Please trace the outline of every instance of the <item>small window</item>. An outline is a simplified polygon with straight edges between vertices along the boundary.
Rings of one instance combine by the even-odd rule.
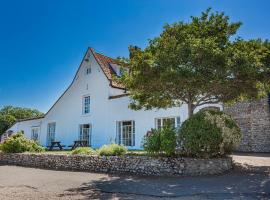
[[[32,127],[31,130],[31,139],[35,141],[39,141],[39,136],[40,128],[38,127]]]
[[[91,67],[87,67],[86,70],[86,75],[90,74],[91,72]]]
[[[171,125],[172,127],[176,128],[180,127],[181,124],[180,117],[166,117],[164,118],[156,118],[155,121],[155,127],[156,129],[160,129],[167,124]]]
[[[83,99],[83,114],[89,114],[90,112],[90,96],[85,96]]]
[[[126,146],[135,146],[135,121],[118,121],[117,124],[117,143]]]

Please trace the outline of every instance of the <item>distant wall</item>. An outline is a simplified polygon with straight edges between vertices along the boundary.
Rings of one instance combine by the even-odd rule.
[[[226,106],[224,107],[224,111],[232,116],[236,120],[242,131],[243,137],[240,145],[238,149],[239,151],[250,152],[270,152],[270,112],[268,100],[269,99],[265,98],[257,101],[238,103],[235,105],[230,107]]]
[[[193,176],[202,175],[219,174],[231,169],[232,167],[232,161],[231,157],[210,159],[180,158],[175,158],[140,156],[94,156],[74,155],[44,154],[32,154],[28,153],[18,154],[8,154],[0,153],[0,165],[17,165],[21,166],[41,168],[63,170],[73,170],[95,172],[117,173],[121,173],[141,175],[162,176]]]

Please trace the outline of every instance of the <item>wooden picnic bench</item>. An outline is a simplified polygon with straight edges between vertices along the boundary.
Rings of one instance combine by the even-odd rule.
[[[87,147],[88,145],[86,140],[75,140],[73,145],[67,146],[72,148],[70,149],[73,150],[78,147]]]
[[[55,148],[59,148],[59,150],[63,150],[63,147],[65,147],[65,145],[61,145],[61,142],[59,141],[55,141],[51,142],[51,144],[52,145],[48,146],[50,151],[54,149]]]

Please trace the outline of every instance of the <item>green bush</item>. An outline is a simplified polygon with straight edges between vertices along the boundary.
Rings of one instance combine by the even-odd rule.
[[[209,110],[205,110],[197,113],[184,122],[181,127],[179,133],[179,137],[182,144],[184,150],[186,154],[198,157],[212,157],[224,155],[232,152],[234,148],[238,145],[241,139],[241,133],[240,129],[231,117],[219,111]]]
[[[96,151],[89,147],[79,147],[77,148],[73,150],[72,150],[71,154],[75,154],[74,155],[76,154],[85,155],[92,155],[96,154]]]
[[[176,142],[177,138],[176,135],[177,135],[175,130],[172,126],[168,125],[169,126],[166,126],[162,129],[160,134],[161,146],[161,151],[165,153],[166,155],[171,156],[174,154],[175,154],[176,146]]]
[[[42,152],[46,150],[36,142],[32,140],[30,140],[24,137],[23,133],[19,132],[18,133],[13,135],[3,142],[0,147],[1,148],[0,150],[6,153],[14,153],[31,152]]]
[[[175,129],[171,126],[170,125],[166,125],[162,129],[156,130],[158,129],[153,129],[144,136],[142,144],[144,150],[151,154],[157,154],[164,153],[168,156],[173,156],[171,155],[175,154],[176,144],[177,136],[176,138],[176,133]]]
[[[117,156],[126,154],[127,150],[126,147],[125,147],[121,145],[115,144],[112,144],[108,145],[103,145],[98,151],[99,155],[102,156]]]
[[[160,134],[161,136],[161,131],[156,129],[153,129],[147,133],[144,137],[142,141],[142,145],[145,151],[146,151],[151,154],[158,153],[161,151],[161,139]]]

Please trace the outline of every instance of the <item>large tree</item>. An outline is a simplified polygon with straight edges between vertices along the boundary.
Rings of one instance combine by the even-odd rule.
[[[18,120],[20,120],[30,118],[39,117],[43,115],[43,113],[35,109],[25,108],[9,106],[4,106],[0,111],[0,136],[5,131],[14,123]]]
[[[193,114],[194,109],[205,104],[224,102],[231,102],[241,98],[253,98],[257,97],[259,92],[258,84],[264,85],[269,84],[269,76],[270,50],[268,41],[254,40],[247,41],[235,36],[237,31],[242,24],[239,22],[230,22],[229,17],[222,13],[217,12],[213,14],[209,8],[199,17],[191,17],[191,21],[187,23],[183,21],[169,25],[165,25],[162,33],[157,37],[151,40],[145,49],[141,49],[135,46],[130,46],[129,69],[119,81],[125,85],[133,100],[130,106],[134,109],[140,109],[165,108],[179,105],[185,102],[188,106],[189,116]]]

